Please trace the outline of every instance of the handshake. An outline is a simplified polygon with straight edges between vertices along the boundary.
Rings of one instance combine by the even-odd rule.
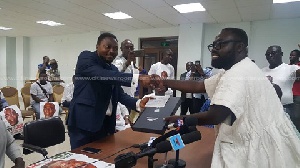
[[[140,84],[144,87],[149,87],[153,89],[155,89],[156,96],[157,95],[164,95],[165,91],[166,91],[166,87],[164,86],[164,82],[165,78],[158,76],[160,75],[153,74],[151,75],[141,75],[139,76],[139,80]]]

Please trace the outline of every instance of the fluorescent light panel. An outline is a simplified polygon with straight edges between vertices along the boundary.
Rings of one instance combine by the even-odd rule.
[[[115,19],[126,19],[133,18],[127,14],[120,11],[121,12],[107,13],[103,13],[104,15],[110,18]]]
[[[0,26],[0,30],[11,30],[13,28],[9,28],[1,26]]]
[[[173,6],[173,8],[175,8],[178,12],[183,13],[187,13],[199,11],[205,11],[206,9],[199,3],[191,3],[187,4],[182,4]]]
[[[273,0],[273,3],[284,3],[295,2],[299,2],[300,0]]]
[[[50,26],[61,26],[65,24],[59,23],[58,23],[54,21],[46,20],[48,21],[36,21],[36,23],[43,24]]]

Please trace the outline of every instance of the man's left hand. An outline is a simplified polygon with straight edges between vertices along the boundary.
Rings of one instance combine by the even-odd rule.
[[[147,103],[150,99],[155,99],[152,97],[145,97],[140,101],[140,105],[139,103],[141,110],[142,112],[144,110]]]

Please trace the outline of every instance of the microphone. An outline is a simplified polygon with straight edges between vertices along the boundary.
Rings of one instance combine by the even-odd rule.
[[[158,143],[155,148],[151,148],[148,150],[140,152],[136,154],[135,154],[132,152],[127,153],[118,155],[115,159],[115,164],[116,168],[127,168],[135,166],[136,164],[137,159],[141,158],[145,156],[149,156],[153,155],[157,153],[165,153],[173,149],[172,148],[170,141],[163,141],[159,143]],[[199,140],[201,139],[201,133],[198,131],[193,131],[193,132],[182,135],[182,139],[184,144],[188,144]]]
[[[187,133],[191,132],[189,128],[190,127],[196,126],[198,123],[198,119],[192,116],[189,116],[185,118],[184,123],[183,125],[179,127],[175,130],[172,130],[165,134],[157,138],[151,143],[151,147],[156,147],[156,143],[157,144],[160,142],[165,141],[168,137],[178,134],[178,133],[182,135],[186,133]]]
[[[48,152],[47,153],[46,149],[36,146],[24,143],[23,145],[22,143],[22,147],[30,150],[41,154],[45,157],[47,156]]]

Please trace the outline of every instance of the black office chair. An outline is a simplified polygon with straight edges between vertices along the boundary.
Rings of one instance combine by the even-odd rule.
[[[60,118],[61,117],[51,117],[53,118],[35,120],[27,123],[25,124],[23,129],[24,135],[24,144],[21,146],[25,149],[23,149],[23,154],[29,154],[33,152],[41,153],[46,159],[48,153],[45,148],[59,144],[65,141],[65,128],[63,122]]]

